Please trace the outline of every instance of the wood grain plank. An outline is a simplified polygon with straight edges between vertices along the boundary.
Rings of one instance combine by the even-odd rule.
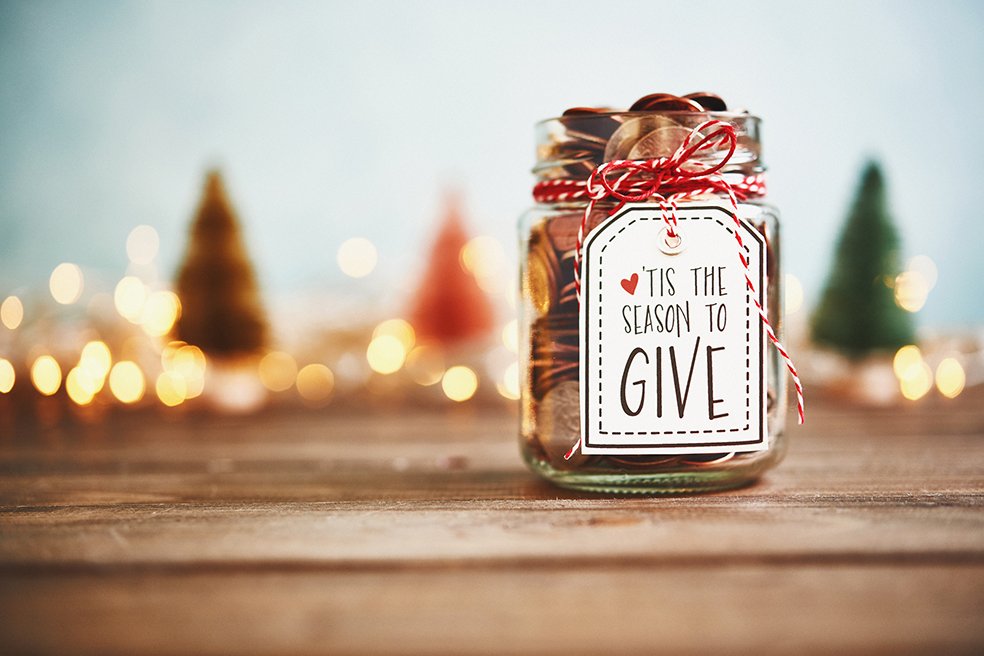
[[[252,654],[381,653],[460,654],[748,653],[771,654],[810,653],[971,654],[984,644],[984,625],[980,621],[984,598],[982,566],[836,567],[703,566],[687,568],[633,568],[610,570],[527,571],[523,569],[300,573],[159,573],[6,577],[0,599],[5,645],[12,652],[96,654]]]

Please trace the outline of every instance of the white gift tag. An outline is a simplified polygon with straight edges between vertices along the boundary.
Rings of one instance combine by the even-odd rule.
[[[763,236],[744,220],[737,228],[730,206],[701,202],[679,204],[677,214],[679,240],[669,238],[658,205],[631,203],[594,229],[584,241],[581,269],[580,356],[581,450],[583,454],[679,454],[763,451],[769,447],[766,420],[766,334],[745,279],[745,271],[739,259],[735,232],[738,228],[758,303],[766,306],[766,250]]]

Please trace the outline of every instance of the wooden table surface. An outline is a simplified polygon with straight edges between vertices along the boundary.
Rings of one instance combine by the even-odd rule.
[[[107,425],[19,431],[0,440],[0,652],[85,654],[524,653],[984,653],[984,399],[969,393],[957,400],[875,411],[814,402],[807,426],[793,431],[788,459],[757,485],[737,491],[693,497],[619,498],[565,492],[540,481],[524,469],[517,454],[513,416],[458,407],[455,412],[266,414],[247,418],[190,418],[168,423],[141,415],[118,417]]]

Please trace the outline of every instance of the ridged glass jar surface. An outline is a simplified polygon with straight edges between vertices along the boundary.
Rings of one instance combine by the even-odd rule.
[[[524,460],[537,473],[563,487],[613,493],[685,493],[726,489],[749,484],[780,461],[785,451],[784,428],[786,401],[784,370],[775,348],[768,347],[766,418],[769,446],[765,452],[657,455],[584,455],[578,451],[567,460],[565,456],[580,437],[579,366],[579,308],[574,283],[573,263],[578,231],[586,208],[582,200],[550,204],[540,203],[524,214],[520,222],[521,268],[520,351],[521,373],[521,449]],[[551,119],[537,124],[537,166],[533,169],[539,180],[585,179],[597,165],[614,157],[624,160],[636,142],[657,130],[665,130],[670,138],[656,147],[672,151],[685,133],[712,117],[732,123],[738,135],[738,149],[723,171],[751,175],[763,172],[759,119],[746,114],[700,113],[650,113],[628,112]],[[759,200],[739,203],[739,215],[764,237],[766,250],[767,314],[780,340],[782,329],[782,280],[780,262],[778,210]],[[603,221],[616,206],[609,202],[597,203],[588,223],[589,230]],[[675,135],[664,128],[680,126]],[[630,133],[623,140],[616,132]],[[714,153],[706,161],[714,163]]]

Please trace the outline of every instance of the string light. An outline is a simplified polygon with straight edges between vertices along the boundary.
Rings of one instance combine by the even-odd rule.
[[[158,233],[152,226],[146,225],[138,225],[128,235],[126,243],[126,250],[128,257],[133,264],[144,265],[149,265],[154,259],[158,252],[160,243]]]
[[[11,392],[16,380],[16,374],[13,366],[11,362],[3,358],[0,358],[0,394],[5,394]]]
[[[355,278],[361,278],[370,274],[376,267],[378,256],[375,246],[367,239],[359,237],[346,240],[340,245],[337,255],[337,261],[340,268],[346,275]]]
[[[8,296],[0,306],[0,322],[7,328],[11,330],[17,329],[20,325],[23,319],[24,310],[20,299],[16,296]]]
[[[398,338],[391,335],[380,335],[371,341],[367,350],[367,359],[371,368],[378,373],[386,375],[398,371],[404,364],[406,357],[406,351],[403,344]]]
[[[294,384],[298,374],[298,369],[296,361],[290,354],[279,351],[270,351],[260,361],[258,367],[258,373],[261,381],[265,387],[271,391],[280,392],[290,389]]]
[[[298,392],[303,399],[313,405],[322,405],[328,401],[334,388],[334,375],[328,367],[319,363],[305,365],[298,373],[296,381]]]
[[[478,387],[478,379],[474,371],[467,367],[458,365],[449,368],[445,373],[442,379],[442,388],[446,396],[453,401],[460,402],[466,401],[473,397]]]
[[[131,361],[121,361],[112,366],[109,377],[110,390],[117,399],[123,403],[130,404],[140,401],[144,396],[146,384],[144,376],[137,364]]]
[[[954,358],[949,357],[942,360],[938,366],[936,372],[935,380],[937,388],[942,395],[948,398],[956,398],[964,389],[966,382],[966,374],[960,362]]]
[[[66,305],[74,303],[81,297],[84,285],[82,270],[77,265],[70,263],[61,263],[53,270],[49,279],[49,289],[54,300],[60,304]]]
[[[36,389],[43,395],[50,396],[56,393],[61,386],[62,374],[60,366],[52,356],[48,355],[42,355],[35,360],[31,368],[31,380]]]

